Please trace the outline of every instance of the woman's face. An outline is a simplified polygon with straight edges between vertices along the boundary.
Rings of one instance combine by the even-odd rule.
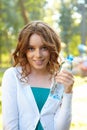
[[[28,61],[32,70],[35,70],[46,71],[48,62],[50,59],[50,53],[46,45],[43,44],[45,43],[43,43],[41,38],[38,34],[35,34],[31,35],[29,42],[28,50],[26,54]]]

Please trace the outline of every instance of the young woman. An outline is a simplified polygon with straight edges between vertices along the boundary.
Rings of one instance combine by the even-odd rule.
[[[69,130],[71,119],[71,114],[72,90],[73,82],[74,84],[73,76],[71,73],[64,70],[61,72],[57,73],[59,69],[60,64],[58,63],[59,55],[61,48],[61,43],[59,39],[59,37],[56,33],[50,26],[43,22],[37,21],[33,21],[25,26],[21,31],[19,35],[18,40],[17,46],[13,54],[14,62],[14,66],[6,70],[3,77],[2,84],[2,103],[3,125],[3,129],[6,130]],[[59,84],[59,83],[63,84],[64,88],[64,92],[60,91],[62,89],[60,88],[57,95],[61,98],[53,98],[50,93],[53,85],[54,77],[56,82]]]

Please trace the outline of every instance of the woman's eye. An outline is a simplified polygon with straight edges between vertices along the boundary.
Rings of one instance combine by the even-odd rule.
[[[49,49],[45,46],[41,48],[43,49],[41,50],[47,50]]]
[[[28,47],[29,52],[30,51],[33,51],[35,49],[32,47]]]

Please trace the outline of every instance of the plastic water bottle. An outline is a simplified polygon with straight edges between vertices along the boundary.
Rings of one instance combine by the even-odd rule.
[[[54,76],[54,81],[50,91],[50,96],[55,99],[61,100],[63,96],[64,90],[64,85],[55,81],[55,77]],[[73,61],[73,57],[69,56],[65,59],[65,61],[61,63],[63,64],[61,64],[58,72],[62,70],[64,70],[71,71],[73,66],[72,61]]]
[[[71,72],[73,67],[73,63],[72,60],[73,62],[73,57],[72,56],[68,56],[65,60],[63,64],[62,65],[61,71],[62,69],[65,70],[70,71]]]

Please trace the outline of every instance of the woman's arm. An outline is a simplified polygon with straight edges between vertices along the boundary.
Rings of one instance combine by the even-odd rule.
[[[55,130],[69,130],[71,122],[72,114],[72,94],[69,93],[69,94],[64,93],[61,106],[60,109],[59,108],[55,115],[54,120],[54,122]]]
[[[17,100],[17,86],[16,79],[15,75],[13,71],[13,68],[11,68],[7,70],[4,74],[2,81],[2,108],[3,124],[3,130],[18,130],[18,115]]]
[[[63,71],[57,74],[55,78],[56,80],[56,82],[58,82],[64,85],[64,92],[62,101],[60,109],[56,112],[54,119],[55,130],[69,130],[71,121],[71,115],[72,101],[72,91],[74,80],[72,73],[68,72],[64,70]]]

